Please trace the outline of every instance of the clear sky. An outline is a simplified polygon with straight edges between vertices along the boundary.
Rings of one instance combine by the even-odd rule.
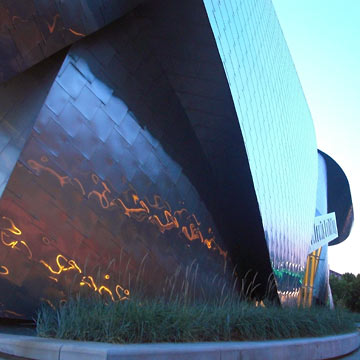
[[[273,0],[274,5],[285,37],[298,73],[314,121],[317,138],[318,148],[330,155],[342,168],[346,174],[350,183],[354,207],[355,222],[349,238],[341,244],[331,247],[329,251],[329,263],[331,269],[341,273],[347,272],[360,273],[360,212],[360,168],[359,164],[360,146],[360,0]]]

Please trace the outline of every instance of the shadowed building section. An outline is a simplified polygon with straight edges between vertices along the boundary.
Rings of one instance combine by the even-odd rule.
[[[0,4],[0,82],[4,81],[43,60],[56,52],[101,28],[122,16],[141,2],[143,0],[124,0],[120,1],[114,0],[75,1],[69,0],[62,1],[50,0],[29,0],[25,1],[19,0],[2,0]]]
[[[354,220],[353,207],[349,183],[345,174],[341,168],[330,156],[319,150],[320,155],[324,158],[326,165],[327,176],[328,180],[327,185],[328,212],[335,212],[339,236],[334,240],[329,243],[330,246],[338,244],[346,240],[350,233]]]
[[[256,291],[260,296],[264,294],[272,272],[258,205],[244,142],[224,68],[209,20],[207,11],[202,1],[195,2],[187,1],[173,3],[161,0],[157,0],[141,5],[134,11],[134,15],[147,20],[150,25],[146,33],[146,42],[152,44],[153,50],[181,104],[211,168],[215,181],[206,193],[202,178],[196,185],[208,207],[214,215],[215,221],[229,250],[230,255],[240,278],[246,275],[251,282],[255,276],[259,286]],[[177,152],[182,152],[180,147]]]

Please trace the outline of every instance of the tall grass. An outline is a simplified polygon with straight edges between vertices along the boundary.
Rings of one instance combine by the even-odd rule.
[[[227,301],[223,304],[217,303],[185,303],[177,300],[169,301],[160,298],[156,299],[133,299],[129,301],[107,304],[100,298],[83,298],[78,296],[55,310],[49,307],[43,306],[38,314],[37,325],[37,332],[38,336],[88,341],[97,341],[115,343],[127,343],[178,342],[248,340],[283,339],[287,338],[321,336],[355,331],[353,314],[342,310],[331,311],[325,308],[300,309],[294,308],[287,308],[283,309],[277,306],[257,307],[253,304],[242,301]]]
[[[59,304],[57,308],[43,305],[37,314],[37,336],[88,341],[96,341],[116,343],[175,342],[250,340],[281,339],[299,337],[321,336],[355,331],[355,321],[353,315],[343,310],[331,311],[325,308],[300,309],[294,308],[282,308],[277,304],[265,299],[261,304],[267,307],[255,306],[258,302],[251,300],[257,287],[256,276],[251,280],[244,278],[239,282],[234,270],[232,282],[217,275],[206,283],[207,292],[203,289],[198,277],[198,265],[194,262],[181,274],[179,269],[159,287],[163,290],[155,296],[147,296],[148,292],[141,280],[145,270],[145,258],[133,283],[130,300],[113,303],[95,293],[83,295],[79,293],[64,303]],[[274,282],[272,278],[268,281],[268,295],[274,292]]]

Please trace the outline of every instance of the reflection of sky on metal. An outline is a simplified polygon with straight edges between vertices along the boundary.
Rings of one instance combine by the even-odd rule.
[[[37,116],[49,90],[54,77],[64,57],[61,52],[58,55],[44,61],[40,64],[10,80],[4,83],[0,84],[0,199],[16,163],[31,131]]]
[[[360,264],[358,260],[358,256],[360,249],[360,229],[356,220],[358,206],[360,202],[360,176],[358,156],[360,152],[359,142],[360,128],[360,109],[359,105],[360,93],[360,72],[359,68],[360,56],[360,31],[359,22],[360,4],[358,0],[337,1],[320,0],[316,1],[308,0],[297,1],[281,0],[273,0],[277,13],[301,81],[315,124],[318,147],[333,158],[341,166],[349,180],[355,210],[355,222],[349,238],[341,244],[329,248],[329,261],[331,269],[341,273],[346,272],[360,273]]]
[[[315,275],[314,273],[313,291],[312,295],[320,300],[326,299],[326,294],[328,286],[328,275],[329,277],[328,268],[328,245],[324,245],[321,249],[317,265],[317,270]],[[318,153],[318,182],[317,189],[316,212],[316,216],[323,215],[327,213],[327,208],[328,204],[327,197],[327,179],[326,164],[324,158]],[[309,300],[313,302],[313,299]]]
[[[1,161],[0,174],[1,178],[0,193],[0,198],[6,186],[12,171],[21,152],[22,148],[13,142],[9,142],[6,149],[2,150],[1,157]],[[7,135],[5,131],[2,131],[0,135],[1,136]]]
[[[244,138],[269,248],[273,266],[279,270],[285,268],[289,271],[303,271],[310,241],[315,210],[315,205],[317,178],[317,157],[313,123],[293,64],[271,3],[267,1],[240,1],[215,2],[205,1],[211,25],[213,29],[232,94]]]
[[[317,195],[316,208],[317,212],[316,215],[318,216],[323,215],[327,213],[327,181],[326,164],[324,159],[319,153],[318,156],[318,182]]]

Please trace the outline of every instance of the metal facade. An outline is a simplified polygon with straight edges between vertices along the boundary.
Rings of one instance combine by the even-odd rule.
[[[210,21],[227,76],[245,143],[260,209],[273,269],[276,277],[279,293],[284,302],[298,297],[305,268],[315,211],[318,166],[315,134],[312,119],[293,63],[273,7],[271,1],[210,1],[205,1]]]
[[[144,2],[99,2],[72,2],[3,2],[0,7],[0,47],[11,49],[0,60],[1,80],[7,79],[40,61],[38,65],[1,84],[0,167],[2,196],[0,200],[0,317],[31,318],[41,302],[56,306],[72,293],[85,289],[100,294],[109,301],[128,301],[139,286],[150,295],[161,295],[167,286],[184,292],[183,282],[189,281],[197,296],[217,296],[220,292],[240,291],[242,278],[258,285],[253,295],[260,299],[268,296],[285,304],[293,304],[300,298],[326,302],[328,276],[326,248],[309,260],[308,251],[316,212],[326,213],[330,208],[347,215],[341,223],[341,239],[346,239],[352,223],[351,198],[345,175],[324,155],[318,160],[313,123],[271,1],[151,0]],[[340,195],[347,198],[345,210],[339,207],[338,182],[342,184]],[[44,61],[49,55],[79,39],[75,44]],[[269,289],[274,277],[276,286]]]

